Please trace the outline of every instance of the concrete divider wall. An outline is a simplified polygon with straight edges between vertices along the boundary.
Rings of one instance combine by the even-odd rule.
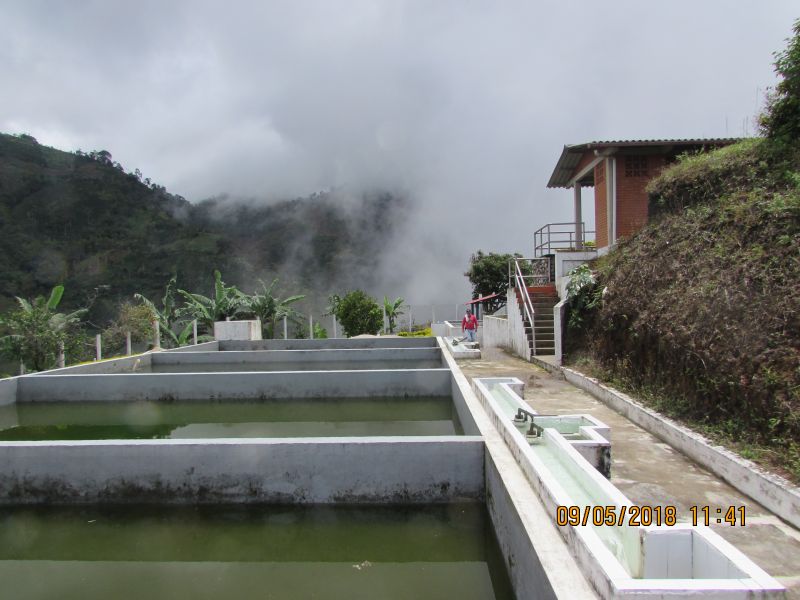
[[[144,353],[124,357],[92,362],[39,372],[24,376],[25,378],[52,375],[85,374],[104,374],[129,373],[135,368],[150,367],[153,351],[149,351]]]
[[[305,350],[338,349],[394,348],[411,348],[436,347],[436,337],[422,337],[412,338],[383,336],[385,337],[355,338],[334,338],[314,340],[306,339],[239,341],[219,341],[219,350],[224,351],[269,350]]]
[[[0,464],[6,465],[0,473],[0,504],[127,502],[188,503],[422,503],[484,500],[484,443],[479,437],[401,438],[312,438],[289,440],[244,439],[234,440],[159,440],[51,442],[0,442]]]
[[[389,348],[369,349],[340,349],[240,351],[177,353],[170,352],[153,354],[152,365],[209,364],[256,364],[291,362],[318,363],[337,362],[388,361],[397,361],[401,367],[403,360],[433,360],[441,359],[440,349],[433,347],[428,348],[407,348],[393,349]]]
[[[503,553],[507,558],[507,567],[517,598],[535,598],[543,600],[555,600],[559,597],[554,590],[547,573],[532,543],[533,537],[527,530],[522,517],[517,510],[491,454],[487,451],[486,460],[486,488],[487,506],[499,544]],[[576,599],[580,596],[569,596]]]
[[[194,345],[189,345],[171,349],[165,350],[161,353],[166,353],[170,354],[177,353],[185,353],[202,352],[215,351],[219,350],[219,341],[210,341]]]
[[[398,396],[451,396],[451,373],[446,368],[397,370],[283,372],[118,374],[112,375],[46,375],[19,378],[17,396],[17,402],[56,401],[208,400],[233,399],[352,398]]]
[[[13,404],[16,400],[17,396],[18,380],[17,376],[12,378],[0,379],[0,406],[4,405]]]

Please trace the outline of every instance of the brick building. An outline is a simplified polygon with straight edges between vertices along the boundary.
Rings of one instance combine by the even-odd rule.
[[[732,138],[709,139],[614,141],[600,141],[565,146],[547,185],[550,188],[574,188],[574,227],[570,227],[569,245],[571,249],[580,250],[585,239],[581,205],[581,187],[594,187],[595,199],[595,212],[596,246],[598,250],[612,245],[620,237],[632,234],[644,225],[648,218],[648,198],[645,189],[647,183],[680,154],[711,149],[731,144],[739,140]]]

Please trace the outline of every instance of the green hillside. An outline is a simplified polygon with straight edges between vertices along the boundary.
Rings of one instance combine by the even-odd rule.
[[[65,305],[79,306],[93,300],[91,320],[100,325],[114,315],[119,299],[130,299],[135,291],[155,298],[173,273],[177,273],[181,287],[210,293],[213,268],[221,269],[229,282],[251,289],[257,277],[268,278],[278,275],[297,291],[317,291],[319,296],[355,281],[368,288],[386,240],[391,234],[388,223],[403,222],[392,217],[405,206],[401,200],[389,194],[372,194],[344,206],[325,194],[276,203],[239,203],[224,199],[209,200],[195,205],[134,173],[128,173],[104,151],[88,155],[68,153],[38,144],[32,137],[0,134],[0,312],[10,306],[15,295],[30,297],[48,292],[57,282],[66,284]]]

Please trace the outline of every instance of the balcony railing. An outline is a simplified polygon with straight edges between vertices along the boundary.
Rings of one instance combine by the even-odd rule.
[[[576,229],[576,222],[564,222],[562,223],[550,223],[537,230],[534,234],[534,256],[539,257],[552,254],[558,251],[590,251],[595,249],[594,241],[595,231],[585,231],[585,223],[579,223]],[[587,241],[587,237],[592,239]]]

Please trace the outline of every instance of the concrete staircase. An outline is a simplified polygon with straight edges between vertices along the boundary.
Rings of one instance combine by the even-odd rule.
[[[559,301],[554,283],[544,286],[528,287],[528,292],[534,311],[534,323],[530,323],[526,316],[523,306],[524,300],[521,296],[520,290],[515,288],[519,307],[524,324],[529,346],[533,355],[555,355],[554,326],[554,307]],[[534,346],[534,331],[536,341]]]

